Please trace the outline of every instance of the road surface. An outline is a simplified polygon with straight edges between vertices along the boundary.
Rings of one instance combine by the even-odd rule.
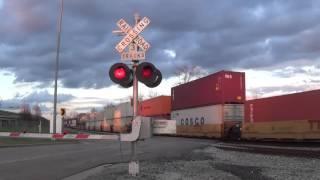
[[[122,143],[122,157],[121,155],[119,142],[105,141],[82,141],[78,144],[49,145],[13,148],[0,148],[0,179],[3,180],[29,179],[36,180],[43,180],[44,179],[49,180],[62,179],[73,175],[88,169],[104,164],[114,164],[128,161],[130,157],[130,143]],[[159,137],[154,138],[138,143],[138,158],[141,160],[168,160],[184,158],[183,156],[187,156],[192,150],[205,147],[210,143],[215,143],[215,140],[206,140],[181,138]]]
[[[308,147],[303,144],[303,147],[290,147],[282,146],[276,147],[260,144],[226,143],[215,140],[210,140],[170,137],[152,137],[154,138],[138,143],[138,155],[141,170],[138,177],[132,177],[128,175],[128,162],[130,158],[130,143],[122,143],[122,151],[120,151],[120,146],[119,142],[96,141],[82,141],[78,144],[73,144],[51,145],[26,147],[8,148],[0,148],[0,180],[32,179],[33,180],[54,180],[58,179],[67,180],[101,180],[110,179],[125,180],[174,179],[224,179],[228,180],[257,179],[262,180],[281,179],[319,179],[320,175],[320,147]]]

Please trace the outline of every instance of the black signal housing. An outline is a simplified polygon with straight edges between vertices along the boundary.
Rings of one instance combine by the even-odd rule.
[[[151,88],[158,86],[161,83],[162,79],[162,75],[160,71],[151,63],[147,62],[143,62],[138,65],[136,71],[136,75],[138,80],[143,83],[147,86]]]
[[[110,78],[113,82],[118,84],[125,88],[128,88],[132,86],[133,82],[133,73],[132,71],[126,64],[122,63],[117,63],[113,65],[112,65],[109,71],[109,76]]]

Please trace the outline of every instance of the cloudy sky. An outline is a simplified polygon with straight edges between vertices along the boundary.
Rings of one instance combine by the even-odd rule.
[[[170,94],[170,88],[177,83],[177,79],[174,75],[175,69],[184,65],[198,66],[208,73],[212,73],[223,69],[246,72],[247,94],[249,98],[256,97],[261,97],[320,88],[320,1],[315,0],[299,1],[245,0],[247,1],[178,0],[64,0],[64,11],[62,32],[59,79],[59,105],[72,109],[83,111],[95,106],[101,106],[108,103],[120,101],[131,95],[132,89],[124,89],[112,83],[108,76],[108,69],[114,63],[119,61],[120,57],[114,47],[122,38],[111,33],[117,29],[116,22],[121,18],[126,19],[129,24],[133,24],[133,14],[136,12],[151,19],[151,23],[145,30],[142,35],[152,46],[147,53],[147,60],[155,64],[163,72],[164,80],[160,86],[151,90],[142,85],[140,90],[141,94]],[[50,109],[53,98],[53,88],[57,22],[57,16],[59,12],[59,0],[0,0],[0,16],[1,20],[0,29],[0,92],[1,108],[18,107],[23,103],[34,104],[39,104]]]

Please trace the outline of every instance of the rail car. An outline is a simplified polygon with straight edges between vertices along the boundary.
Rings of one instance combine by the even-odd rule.
[[[311,140],[320,139],[320,90],[310,91],[297,93],[278,96],[258,99],[246,101],[245,106],[245,119],[242,130],[242,139],[284,139],[291,140]]]
[[[79,116],[76,122],[74,118],[69,118],[64,119],[64,127],[76,129],[89,131],[108,132],[126,132],[130,131],[131,123],[133,116],[133,110],[132,106],[130,102],[124,102],[126,103],[121,103],[115,106],[111,105],[107,107],[102,111],[93,112],[89,113],[83,113],[79,115]]]

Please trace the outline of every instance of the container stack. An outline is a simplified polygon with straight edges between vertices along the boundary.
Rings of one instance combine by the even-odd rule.
[[[84,124],[85,130],[94,131],[116,132],[126,132],[130,130],[131,122],[133,118],[133,108],[130,102],[124,102],[126,103],[121,103],[117,105],[110,105],[105,108],[102,111],[96,112],[87,113],[87,115],[83,116],[83,120],[81,120]]]
[[[152,117],[152,120],[163,119],[170,119],[171,107],[171,97],[169,96],[159,96],[157,97],[156,97],[142,101],[139,105],[139,114],[142,116]]]
[[[111,132],[113,132],[113,125],[114,113],[116,109],[116,106],[114,105],[110,105],[106,106],[103,112],[104,114],[104,116],[102,124],[102,131]]]
[[[251,100],[247,101],[245,105],[245,121],[243,127],[242,137],[249,139],[316,139],[320,139],[320,113],[319,109],[320,105],[320,90],[311,91],[291,94]]]
[[[114,111],[113,118],[113,132],[125,132],[129,131],[129,127],[131,126],[131,122],[133,119],[133,107],[130,102],[124,102],[126,103],[121,103],[116,106]]]
[[[171,93],[172,106],[171,119],[176,120],[177,128],[177,134],[185,136],[201,136],[221,138],[222,137],[228,135],[229,131],[235,126],[239,127],[244,118],[245,87],[245,74],[241,72],[221,71],[210,75],[172,88]]]
[[[153,98],[142,101],[139,105],[139,113],[142,117],[143,116],[151,117],[153,128],[153,134],[160,135],[172,135],[176,134],[176,122],[172,120],[170,120],[171,108],[171,97],[169,96],[159,96],[154,98]]]

